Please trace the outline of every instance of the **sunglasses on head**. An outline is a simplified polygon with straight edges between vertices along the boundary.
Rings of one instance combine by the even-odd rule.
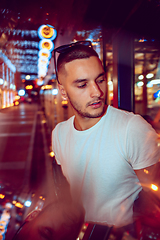
[[[34,218],[39,214],[41,210],[39,209],[35,210],[35,208],[33,211],[28,214],[26,218],[22,224],[18,229],[12,239],[12,240],[16,240],[20,232],[26,223],[28,222],[29,218]]]
[[[60,85],[60,83],[58,79],[57,65],[56,54],[57,53],[61,53],[59,54],[64,53],[65,53],[71,48],[74,46],[82,45],[85,46],[92,47],[92,45],[91,41],[78,41],[70,44],[64,45],[63,45],[54,49],[54,63],[56,75],[57,81]]]

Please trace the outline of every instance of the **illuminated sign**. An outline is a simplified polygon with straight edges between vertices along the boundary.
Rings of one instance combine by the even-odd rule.
[[[41,57],[50,59],[51,58],[51,54],[49,50],[45,49],[41,49],[39,52],[39,56],[41,59]]]
[[[54,48],[54,43],[51,41],[55,39],[57,35],[57,31],[55,30],[53,26],[49,25],[41,25],[38,30],[38,35],[41,40],[39,43],[39,48],[40,50],[38,56],[39,56],[38,65],[38,76],[39,78],[43,78],[46,76],[48,68],[49,61],[51,57],[51,53]]]
[[[48,39],[53,40],[55,39],[57,35],[57,31],[55,30],[53,26],[49,25],[42,25],[38,30],[38,34],[39,38],[44,39],[44,38]]]
[[[38,66],[44,65],[48,65],[49,63],[49,62],[48,58],[44,58],[43,57],[39,58],[38,62]]]
[[[46,50],[52,51],[54,47],[54,45],[52,41],[48,39],[42,39],[39,43],[39,49],[48,49]]]

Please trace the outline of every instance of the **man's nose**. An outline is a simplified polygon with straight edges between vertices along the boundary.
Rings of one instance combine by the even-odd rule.
[[[93,83],[90,87],[90,96],[93,97],[100,97],[102,93],[100,88],[99,87],[96,83]]]

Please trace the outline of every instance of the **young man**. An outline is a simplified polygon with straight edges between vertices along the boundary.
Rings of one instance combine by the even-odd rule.
[[[85,221],[119,227],[127,225],[133,222],[133,205],[135,201],[142,189],[149,191],[151,183],[153,183],[153,173],[159,161],[160,151],[157,141],[157,134],[147,122],[141,117],[132,113],[116,109],[114,107],[106,105],[106,96],[107,84],[103,67],[97,54],[93,49],[89,42],[78,42],[74,44],[62,46],[54,51],[60,53],[56,66],[59,88],[63,98],[68,100],[73,108],[74,116],[68,120],[57,125],[53,131],[52,136],[52,143],[53,149],[57,163],[61,166],[63,172],[70,185],[70,190],[74,201],[81,202],[85,210]]]

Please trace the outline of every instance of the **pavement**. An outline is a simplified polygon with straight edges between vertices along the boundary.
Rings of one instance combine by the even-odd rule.
[[[35,103],[30,104],[26,103],[22,103],[18,106],[14,106],[0,111],[0,184],[0,194],[2,194],[6,197],[0,200],[1,211],[5,209],[5,204],[8,202],[12,204],[13,200],[22,204],[22,208],[16,207],[14,204],[10,211],[11,217],[4,239],[9,240],[11,239],[16,229],[23,221],[28,213],[34,209],[37,203],[39,203],[43,198],[45,206],[56,198],[55,188],[53,179],[52,162],[53,158],[49,154],[51,150],[50,145],[51,133],[48,132],[44,114],[39,105]],[[30,207],[25,207],[24,204],[26,200],[31,200],[32,203]]]

